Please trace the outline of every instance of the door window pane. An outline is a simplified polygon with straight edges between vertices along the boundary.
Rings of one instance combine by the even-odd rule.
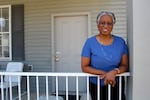
[[[8,46],[4,46],[3,49],[3,53],[4,57],[9,57],[9,47]]]
[[[2,32],[9,32],[9,22],[10,21],[6,20],[5,19],[4,24],[2,28]]]
[[[0,7],[0,16],[2,16],[2,9]]]
[[[2,57],[2,47],[0,45],[0,57]]]
[[[2,44],[2,35],[0,33],[0,47]]]
[[[3,34],[3,44],[4,46],[8,46],[9,44],[9,35],[7,34]]]
[[[5,26],[6,22],[5,24],[5,19],[1,17],[0,18],[0,27],[1,31],[0,32],[2,32],[2,30]]]
[[[7,19],[9,19],[9,9],[7,8],[2,8],[2,18]]]

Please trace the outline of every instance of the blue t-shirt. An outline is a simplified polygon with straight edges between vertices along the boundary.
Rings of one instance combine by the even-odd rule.
[[[114,69],[114,68],[118,68],[121,60],[122,55],[124,54],[128,54],[127,45],[126,45],[124,40],[120,37],[116,36],[113,35],[114,39],[112,43],[113,44],[108,45],[104,45],[97,41],[96,36],[94,36],[92,37],[87,39],[83,47],[81,56],[84,57],[89,57],[91,61],[90,62],[90,66],[94,67],[92,68],[103,70],[107,72]],[[90,82],[95,83],[93,84],[97,84],[97,78],[91,77],[90,78]],[[102,79],[101,84],[102,85],[104,85],[104,81]]]

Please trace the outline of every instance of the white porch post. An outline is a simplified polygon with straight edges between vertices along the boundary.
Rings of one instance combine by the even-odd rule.
[[[128,10],[127,16],[128,16],[127,20],[128,38],[129,47],[130,55],[130,67],[131,77],[129,81],[130,86],[129,89],[128,93],[129,97],[127,100],[149,100],[150,96],[150,81],[149,77],[150,71],[150,10],[149,12],[150,6],[150,0],[127,0],[128,2]]]

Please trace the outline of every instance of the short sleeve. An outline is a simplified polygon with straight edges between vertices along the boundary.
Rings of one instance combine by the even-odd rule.
[[[81,56],[84,57],[90,57],[91,54],[90,43],[89,39],[87,39],[82,49],[82,51]]]
[[[123,45],[123,54],[127,54],[128,56],[128,48],[126,43],[125,42],[124,40]]]

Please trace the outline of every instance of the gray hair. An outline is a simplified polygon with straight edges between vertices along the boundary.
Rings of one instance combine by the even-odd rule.
[[[101,12],[97,15],[96,23],[99,24],[99,22],[100,18],[104,15],[108,15],[112,17],[114,25],[116,22],[115,14],[112,12],[103,11]]]

